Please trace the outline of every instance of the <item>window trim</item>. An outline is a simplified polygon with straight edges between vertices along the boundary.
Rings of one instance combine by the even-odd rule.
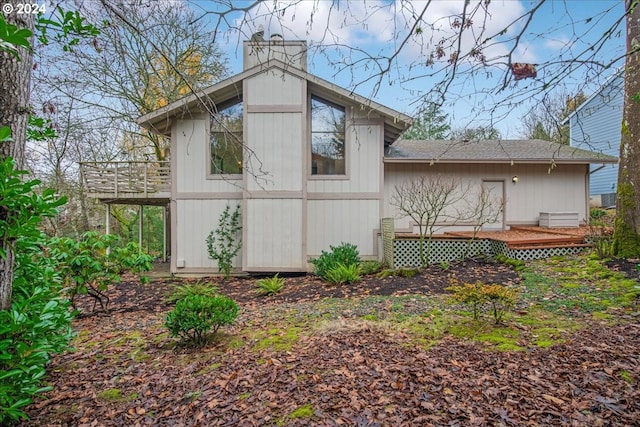
[[[212,133],[211,129],[212,121],[211,114],[207,114],[206,139],[206,154],[205,159],[206,169],[206,180],[242,180],[244,173],[244,149],[243,147],[242,160],[242,173],[211,173],[211,141]],[[246,132],[245,126],[246,122],[246,109],[244,103],[243,95],[239,95],[220,103],[215,106],[217,111],[221,111],[238,104],[242,104],[242,131],[243,145],[244,143],[244,136]]]
[[[349,127],[350,107],[336,102],[324,96],[309,92],[307,106],[308,104],[307,122],[308,124],[306,144],[308,148],[307,161],[308,169],[307,176],[309,180],[348,180],[350,170],[349,166],[350,150],[350,131]],[[345,170],[343,174],[313,174],[313,153],[312,140],[313,136],[312,115],[312,110],[311,103],[314,98],[333,107],[344,110],[345,118],[344,145],[344,154]]]

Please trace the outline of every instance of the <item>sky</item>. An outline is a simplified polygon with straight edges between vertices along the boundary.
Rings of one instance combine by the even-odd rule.
[[[548,0],[538,7],[539,1],[495,0],[470,0],[466,10],[467,22],[461,21],[464,0],[403,1],[303,1],[268,1],[244,13],[227,14],[221,22],[216,14],[206,15],[212,26],[218,25],[217,41],[227,50],[233,75],[242,69],[241,40],[247,39],[260,24],[265,28],[265,39],[274,33],[282,34],[285,39],[305,40],[309,46],[309,72],[406,114],[415,115],[427,99],[441,103],[454,128],[492,125],[501,131],[504,138],[521,136],[520,119],[529,109],[554,92],[570,94],[582,91],[588,96],[622,64],[625,44],[622,0]],[[508,70],[507,60],[509,53],[512,62],[536,64],[537,78],[515,81]],[[189,2],[196,11],[215,11],[215,2],[195,0]],[[461,59],[454,68],[450,62],[452,52],[460,52]],[[251,2],[233,2],[234,6],[247,7]],[[528,12],[535,8],[535,13],[528,23]],[[582,61],[580,66],[570,60],[577,57]],[[462,38],[453,37],[462,29]],[[616,31],[606,33],[612,26]]]

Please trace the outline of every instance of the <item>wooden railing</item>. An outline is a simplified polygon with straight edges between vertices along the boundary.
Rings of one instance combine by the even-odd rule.
[[[153,161],[147,162],[143,161],[113,162],[81,162],[80,166],[83,179],[89,193],[104,194],[111,194],[115,197],[136,194],[144,197],[162,192],[170,192],[171,185],[170,170],[170,161]]]

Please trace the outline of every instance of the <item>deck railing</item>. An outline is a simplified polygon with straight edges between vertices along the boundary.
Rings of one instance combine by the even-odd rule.
[[[111,194],[115,197],[136,194],[147,197],[151,194],[170,191],[171,186],[170,169],[170,161],[137,161],[125,162],[113,161],[111,162],[81,162],[80,167],[82,176],[89,193],[104,194]]]

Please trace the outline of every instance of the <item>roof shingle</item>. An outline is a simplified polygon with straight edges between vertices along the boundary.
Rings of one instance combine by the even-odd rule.
[[[534,139],[530,140],[480,140],[470,141],[448,140],[398,140],[393,145],[385,147],[385,162],[472,163],[486,162],[497,163],[568,163],[579,164],[602,163],[618,163],[618,157],[606,155],[548,141]]]

